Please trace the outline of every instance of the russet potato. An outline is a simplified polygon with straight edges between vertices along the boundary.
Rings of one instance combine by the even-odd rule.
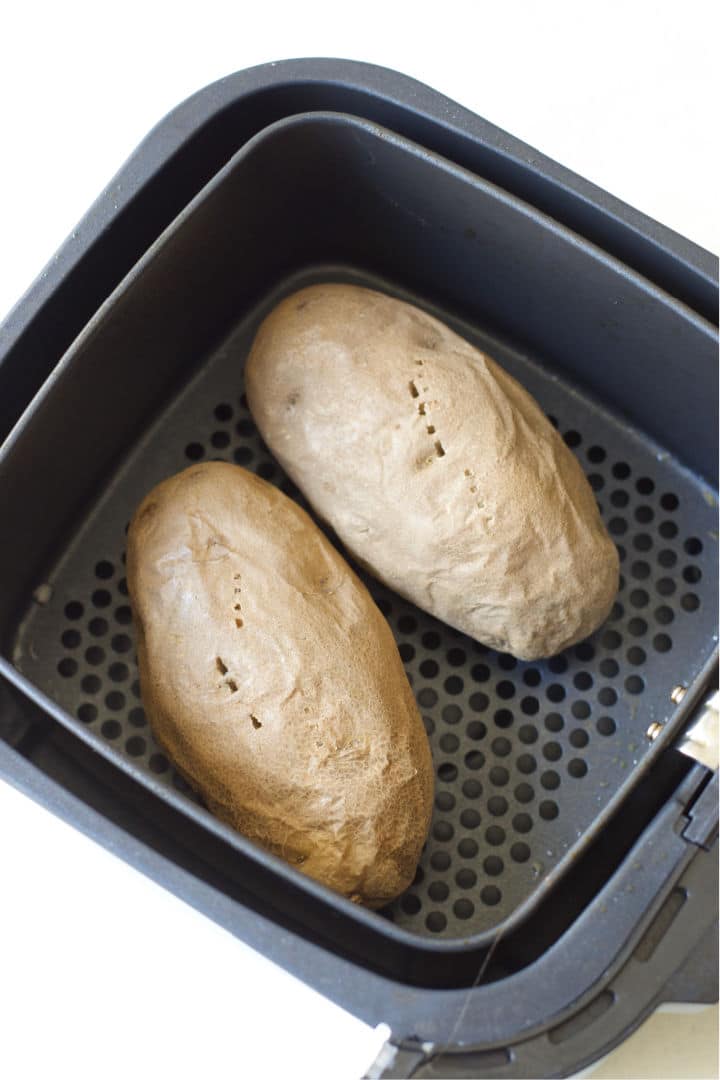
[[[331,525],[350,553],[384,583],[420,607],[485,644],[526,660],[547,657],[591,634],[607,617],[618,587],[618,554],[602,523],[593,493],[575,457],[524,388],[495,362],[429,314],[382,293],[351,285],[319,284],[289,295],[266,317],[257,334],[246,366],[246,390],[250,408],[266,443],[319,515]]]
[[[362,583],[305,512],[276,488],[238,466],[204,462],[164,481],[148,494],[132,519],[128,537],[128,583],[136,626],[142,700],[153,731],[178,768],[218,817],[330,888],[371,907],[383,906],[411,884],[429,824],[433,790],[432,762],[427,738],[390,629]]]

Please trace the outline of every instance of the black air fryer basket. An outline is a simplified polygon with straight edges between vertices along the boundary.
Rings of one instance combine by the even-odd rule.
[[[0,774],[369,1023],[388,1022],[393,1036],[371,1073],[377,1076],[565,1076],[607,1051],[661,1001],[717,999],[716,892],[717,766],[709,748],[717,658],[717,278],[714,258],[428,89],[389,71],[341,61],[291,61],[239,73],[198,93],[152,131],[0,330],[0,498],[4,517],[0,541]],[[214,819],[194,797],[153,740],[141,706],[124,567],[124,532],[133,509],[150,486],[193,461],[216,458],[248,466],[303,502],[258,436],[243,393],[243,362],[259,321],[284,294],[312,281],[356,281],[414,301],[487,350],[532,392],[583,464],[621,557],[622,583],[612,614],[590,639],[545,662],[521,662],[488,649],[438,622],[370,579],[367,585],[392,626],[432,744],[436,773],[435,811],[428,841],[412,888],[384,912],[367,912],[334,895]]]

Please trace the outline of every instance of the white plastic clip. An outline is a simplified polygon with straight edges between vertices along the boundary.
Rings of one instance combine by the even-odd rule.
[[[717,769],[720,762],[720,689],[707,700],[694,721],[684,734],[677,746],[680,751],[713,770]]]

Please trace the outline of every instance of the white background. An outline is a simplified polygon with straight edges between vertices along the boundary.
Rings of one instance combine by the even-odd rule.
[[[718,5],[710,0],[570,2],[442,2],[287,3],[153,2],[7,4],[0,25],[0,318],[16,301],[137,143],[166,112],[193,91],[233,70],[293,56],[338,56],[391,66],[431,85],[705,247],[720,251],[717,97]],[[109,855],[0,784],[0,1018],[0,1074],[12,1079],[149,1076],[358,1077],[383,1037],[341,1012]],[[677,1034],[686,1046],[687,1073],[676,1063],[647,1076],[708,1075],[711,1032],[707,1025]],[[625,1060],[603,1066],[603,1076],[631,1075]]]

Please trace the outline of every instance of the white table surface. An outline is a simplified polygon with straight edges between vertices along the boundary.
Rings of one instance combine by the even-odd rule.
[[[1,33],[0,317],[9,310],[123,161],[156,121],[191,92],[234,70],[293,56],[337,56],[383,64],[419,78],[712,251],[720,250],[716,85],[718,5],[710,0],[606,0],[602,3],[517,0],[431,4],[368,0],[357,6],[340,3],[159,2],[127,0],[122,4],[28,2],[4,6]],[[360,1077],[386,1036],[343,1012],[141,875],[6,785],[0,784],[0,1018],[0,1075],[12,1080],[154,1077],[353,1078]],[[591,1073],[600,1077],[717,1077],[717,1008],[680,1015],[659,1013]]]

